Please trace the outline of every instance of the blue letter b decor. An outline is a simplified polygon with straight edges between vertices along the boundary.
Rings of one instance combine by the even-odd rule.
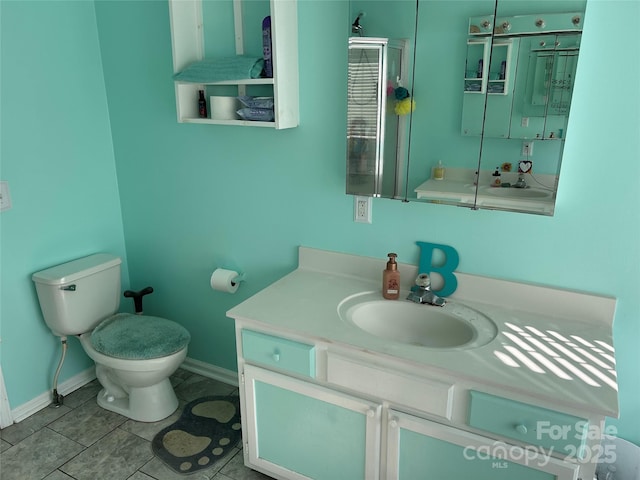
[[[452,246],[418,241],[416,242],[420,249],[419,273],[426,273],[430,275],[434,272],[440,275],[443,280],[443,285],[441,289],[437,290],[433,290],[438,296],[446,297],[454,293],[457,287],[457,279],[454,274],[455,269],[459,266],[459,256],[457,252]],[[441,265],[433,265],[433,258],[434,250],[440,250],[444,255],[444,263]]]

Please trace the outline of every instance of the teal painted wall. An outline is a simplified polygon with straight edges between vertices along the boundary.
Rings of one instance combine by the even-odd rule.
[[[31,276],[32,272],[98,251],[106,251],[125,256],[124,238],[105,90],[96,25],[95,10],[92,2],[4,1],[0,3],[2,44],[1,111],[1,179],[9,182],[13,208],[0,214],[1,314],[2,368],[12,408],[18,407],[50,389],[60,352],[60,343],[44,325]],[[70,346],[61,381],[92,366],[74,337]],[[125,257],[123,283],[129,284]]]
[[[48,350],[35,348],[28,354],[31,370],[21,365],[17,347],[9,350],[5,313],[19,312],[21,320],[12,326],[14,343],[18,334],[46,336],[28,275],[38,267],[93,250],[123,251],[121,241],[123,229],[132,288],[153,285],[156,291],[145,304],[146,312],[173,318],[187,327],[193,336],[189,357],[228,369],[235,369],[233,326],[225,311],[296,267],[298,245],[377,257],[396,250],[403,262],[418,263],[417,239],[453,245],[461,255],[459,271],[617,296],[618,300],[614,329],[620,386],[621,420],[613,420],[622,437],[640,444],[640,348],[640,219],[636,209],[640,206],[640,140],[638,134],[640,95],[637,89],[640,49],[633,33],[640,16],[640,0],[590,1],[573,108],[555,217],[545,217],[373,199],[373,225],[353,223],[353,199],[344,194],[345,169],[346,79],[345,23],[349,17],[347,1],[299,0],[300,127],[285,131],[176,123],[168,10],[166,1],[95,2],[99,48],[95,47],[95,21],[84,2],[75,2],[73,12],[47,10],[48,20],[86,13],[88,24],[70,28],[76,36],[88,28],[91,43],[67,46],[61,56],[70,61],[77,57],[74,50],[90,51],[92,58],[55,68],[56,77],[90,76],[66,103],[89,91],[99,107],[79,126],[74,118],[60,120],[59,106],[42,102],[41,93],[49,85],[40,81],[36,90],[20,87],[21,80],[40,71],[34,63],[10,79],[16,93],[12,109],[3,107],[2,179],[11,183],[15,209],[2,214],[2,363],[11,402],[13,409],[46,389],[56,360],[55,344]],[[41,190],[53,173],[37,169],[50,163],[40,155],[31,169],[4,154],[6,120],[36,110],[33,127],[15,127],[15,135],[23,144],[50,133],[52,125],[82,139],[88,122],[101,125],[91,130],[101,140],[92,142],[93,169],[64,174],[96,193],[87,201],[110,206],[113,218],[81,220],[90,227],[72,238],[62,227],[41,234],[46,248],[13,239],[11,255],[16,261],[5,265],[10,218],[23,226],[22,238],[37,233],[39,226],[16,208],[26,208],[27,199],[42,205],[53,201]],[[212,291],[207,281],[217,265],[243,269],[249,278],[234,296]],[[41,23],[6,30],[3,4],[3,103],[5,99],[5,38],[51,43],[49,27]],[[14,15],[31,20],[31,8],[13,7]],[[615,71],[616,87],[603,91],[603,74],[608,81]],[[70,223],[74,215],[65,212],[61,224]],[[16,259],[38,257],[30,266]],[[38,379],[16,380],[34,371]],[[13,46],[14,63],[18,63],[19,46]],[[8,278],[13,285],[9,295],[4,289]],[[57,156],[57,166],[70,160]],[[75,372],[65,367],[64,379]],[[609,24],[618,25],[612,37]]]

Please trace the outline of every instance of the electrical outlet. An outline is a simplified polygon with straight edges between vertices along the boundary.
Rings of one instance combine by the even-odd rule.
[[[11,208],[11,201],[8,183],[7,181],[0,181],[0,211],[4,211]]]
[[[524,141],[522,145],[522,156],[529,157],[533,156],[533,142],[531,141]]]
[[[361,223],[367,223],[371,224],[372,220],[371,215],[372,197],[354,196],[354,221]]]

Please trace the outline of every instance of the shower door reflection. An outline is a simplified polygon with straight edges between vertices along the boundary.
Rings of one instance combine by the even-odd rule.
[[[349,38],[348,70],[347,150],[347,180],[346,193],[358,195],[379,196],[382,183],[385,118],[385,106],[383,102],[383,94],[386,90],[386,65],[387,39],[373,38]]]
[[[398,115],[395,111],[395,88],[405,84],[409,62],[407,40],[366,37],[349,39],[347,138],[347,185],[346,192],[350,194],[391,198],[404,198],[404,189],[402,181],[406,170],[409,115]]]

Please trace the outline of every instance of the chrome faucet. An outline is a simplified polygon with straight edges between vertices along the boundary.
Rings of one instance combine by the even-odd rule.
[[[443,307],[446,303],[446,300],[438,296],[431,291],[431,284],[429,276],[425,273],[421,273],[416,279],[415,284],[411,289],[411,292],[406,299],[421,304],[426,304]]]
[[[520,174],[516,182],[513,186],[515,188],[527,188],[527,185],[523,174]]]

